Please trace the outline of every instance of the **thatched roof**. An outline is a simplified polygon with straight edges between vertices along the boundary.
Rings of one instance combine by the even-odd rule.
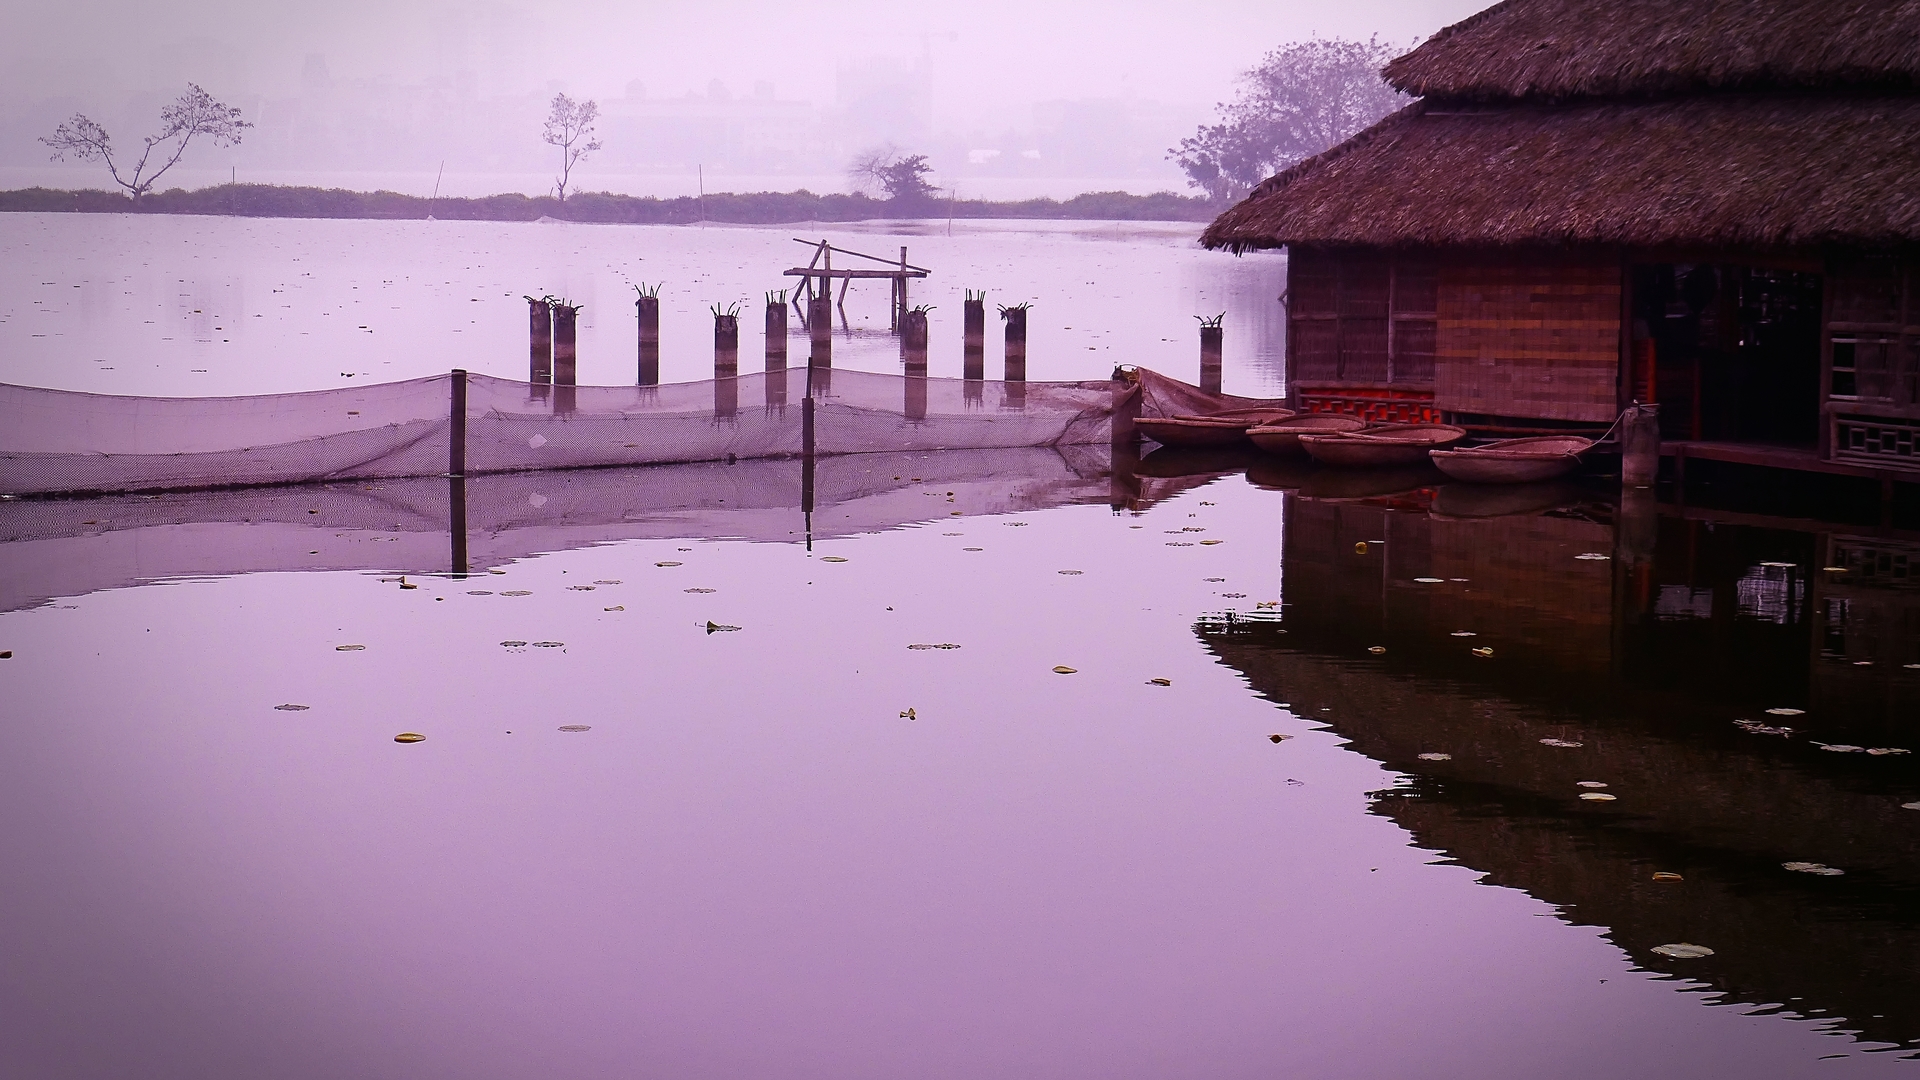
[[[1661,95],[1703,89],[1862,86],[1905,89],[1920,86],[1920,3],[1915,0],[1506,0],[1440,32],[1383,70],[1388,82],[1416,96],[1479,100]]]
[[[1920,241],[1920,95],[1716,94],[1649,102],[1454,108],[1430,101],[1417,102],[1349,141],[1267,180],[1207,228],[1202,243],[1237,251],[1293,244],[1417,245],[1610,244],[1641,246],[1688,243],[1775,247],[1831,243],[1885,244]]]

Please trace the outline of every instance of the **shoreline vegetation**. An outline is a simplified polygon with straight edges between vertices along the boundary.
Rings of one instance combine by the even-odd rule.
[[[581,191],[565,200],[514,193],[474,198],[420,197],[391,192],[254,184],[225,184],[194,190],[172,189],[131,199],[123,193],[94,189],[71,191],[37,187],[0,192],[0,212],[125,213],[253,217],[400,220],[538,221],[543,218],[586,223],[655,224],[771,224],[889,220],[1001,219],[1211,221],[1222,207],[1206,197],[1163,192],[1143,196],[1119,191],[1086,193],[1063,201],[1049,198],[1010,201],[872,198],[863,194],[816,194],[810,191],[713,194],[664,198]]]

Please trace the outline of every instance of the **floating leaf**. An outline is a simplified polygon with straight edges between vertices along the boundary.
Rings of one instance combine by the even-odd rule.
[[[1793,568],[1796,564],[1791,562],[1775,561],[1762,561],[1758,565],[1762,567],[1771,568]]]
[[[979,552],[985,549],[981,547],[965,547],[961,550],[972,552]]]
[[[1068,576],[1079,576],[1083,574],[1084,571],[1072,569],[1065,569],[1057,571],[1058,574]]]
[[[1652,880],[1658,882],[1684,881],[1682,874],[1671,872],[1661,871],[1655,872],[1652,876]]]
[[[502,592],[498,595],[505,596],[524,596],[533,594],[530,590],[507,590]]]
[[[1417,583],[1444,583],[1444,579],[1433,577],[1418,577],[1413,580]]]
[[[1368,544],[1364,541],[1355,543],[1355,554],[1364,555],[1368,553]]]
[[[1207,539],[1199,542],[1201,546],[1210,546],[1222,544],[1226,541],[1218,539]]]
[[[1003,524],[1009,527],[1022,527],[1027,526],[1028,522],[1018,521],[1012,522],[1004,522]]]
[[[1440,761],[1449,761],[1453,759],[1453,755],[1446,753],[1432,752],[1428,752],[1417,755],[1420,760],[1439,762]]]
[[[900,718],[912,720],[917,720],[917,714],[914,708],[911,707],[899,713]]]
[[[709,634],[720,632],[726,632],[739,631],[741,628],[737,626],[720,624],[710,621],[706,622],[706,632]]]
[[[505,576],[506,572],[505,570],[497,569],[489,569],[487,572],[491,575]]]
[[[1829,744],[1814,742],[1813,744],[1824,750],[1842,753],[1852,753],[1865,752],[1865,747],[1849,744]]]
[[[1794,708],[1778,707],[1765,710],[1769,715],[1782,716],[1794,716],[1803,715],[1805,710]]]
[[[1884,748],[1871,748],[1866,751],[1869,755],[1879,756],[1908,754],[1910,750],[1903,748],[1882,747]]]
[[[1617,797],[1611,794],[1603,792],[1584,792],[1578,795],[1578,799],[1589,801],[1616,801]]]
[[[1796,872],[1811,874],[1818,876],[1844,876],[1845,870],[1828,866],[1817,862],[1789,861],[1781,864],[1784,869]]]
[[[310,707],[306,705],[289,703],[274,706],[275,710],[280,711],[307,711]]]
[[[468,590],[467,595],[483,596],[486,595],[493,595],[492,590]]]
[[[1216,583],[1225,582],[1227,579],[1223,577],[1205,577],[1202,581]]]
[[[1490,647],[1478,647],[1470,650],[1472,655],[1482,658],[1489,658],[1493,656],[1493,649]]]
[[[404,590],[415,590],[419,588],[417,584],[405,582],[401,582],[399,587]]]
[[[394,737],[395,743],[418,743],[425,741],[425,736],[421,734],[413,732],[403,732]]]
[[[1166,687],[1171,686],[1171,679],[1162,677],[1156,677],[1148,680],[1148,684]]]
[[[1269,735],[1269,738],[1272,743],[1278,744],[1292,737],[1291,735],[1277,733]]]
[[[684,592],[694,594],[710,594],[717,591],[711,588],[695,587],[683,590]]]
[[[938,644],[911,644],[906,647],[911,650],[948,650],[957,649],[962,646],[952,643],[940,643]]]
[[[1280,601],[1263,601],[1255,604],[1256,610],[1264,610],[1277,609],[1280,605]]]
[[[1583,742],[1565,740],[1554,738],[1543,738],[1538,740],[1541,745],[1558,748],[1580,748],[1584,746]]]
[[[1599,561],[1610,560],[1610,556],[1606,554],[1593,552],[1578,554],[1574,557],[1576,560],[1589,561]]]
[[[576,585],[574,586],[568,586],[569,591],[594,591],[596,586],[588,585]]]
[[[1734,725],[1749,733],[1787,737],[1791,735],[1794,729],[1790,727],[1768,725],[1757,721],[1744,719],[1733,720]]]
[[[623,583],[618,579],[599,579],[594,582],[595,585],[618,585]]]
[[[1381,646],[1372,646],[1374,647],[1369,647],[1367,651],[1371,654],[1378,655],[1384,654],[1387,651],[1385,647]]]
[[[1174,542],[1167,542],[1166,546],[1181,547],[1194,546],[1191,542],[1180,542],[1176,541]]]
[[[532,643],[532,647],[541,648],[559,648],[564,647],[564,643],[556,641],[540,641]]]
[[[1603,789],[1611,786],[1605,782],[1591,781],[1579,781],[1576,786],[1592,789]]]
[[[0,651],[0,659],[10,659],[14,656],[12,650]]]
[[[1057,665],[1051,670],[1058,674],[1072,674],[1077,673],[1077,669],[1066,665]]]
[[[623,611],[625,610],[624,605],[617,605],[613,606],[603,608],[603,612],[612,612]]]
[[[1675,959],[1695,959],[1714,955],[1714,950],[1708,947],[1686,943],[1673,943],[1653,947],[1652,952],[1656,954]]]
[[[821,561],[829,563],[844,563],[850,561],[846,558],[837,556],[824,556]]]
[[[656,567],[674,567],[682,565],[682,563],[678,561],[660,561],[655,563]]]
[[[1828,566],[1822,568],[1822,572],[1841,573],[1849,572],[1847,567],[1837,566]]]
[[[582,724],[571,724],[559,726],[557,730],[564,732],[583,732],[591,730],[591,726]]]
[[[1912,810],[1920,810],[1920,801],[1919,801],[1900,804],[1902,808]]]
[[[529,642],[518,640],[508,640],[500,642],[500,646],[512,648],[522,648],[527,646]]]
[[[1476,632],[1466,631],[1459,631],[1453,632],[1449,635],[1458,638],[1468,638],[1477,636]]]
[[[355,651],[364,651],[367,647],[363,644],[346,644],[344,645],[339,645],[335,647],[336,651],[346,652]]]

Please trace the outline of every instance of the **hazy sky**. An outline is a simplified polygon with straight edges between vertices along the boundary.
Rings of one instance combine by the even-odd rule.
[[[948,122],[994,125],[996,114],[1038,100],[1132,94],[1167,101],[1214,102],[1230,91],[1231,77],[1276,44],[1316,35],[1412,40],[1485,6],[1484,0],[1349,0],[1292,4],[1274,0],[1107,0],[1103,2],[858,0],[516,3],[511,0],[304,0],[0,0],[0,94],[8,100],[123,96],[130,91],[173,88],[192,77],[220,96],[293,90],[306,54],[323,53],[335,79],[379,78],[405,84],[472,69],[484,95],[540,90],[556,79],[576,95],[619,96],[631,80],[643,80],[651,97],[704,89],[715,77],[744,94],[759,80],[771,80],[780,97],[831,101],[837,64],[878,56],[933,58],[936,111]]]

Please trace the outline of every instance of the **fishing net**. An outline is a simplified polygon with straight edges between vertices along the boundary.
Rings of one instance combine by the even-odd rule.
[[[386,384],[294,394],[219,398],[139,398],[0,386],[0,494],[29,494],[163,490],[430,476],[452,471],[457,440],[467,474],[789,457],[1091,445],[1129,436],[1131,415],[1175,415],[1257,404],[1254,400],[1213,394],[1141,369],[1105,382],[988,382],[826,369],[799,368],[647,388],[539,385],[463,373]],[[803,428],[803,403],[813,399],[812,442]],[[456,417],[453,404],[463,392],[465,406]]]

